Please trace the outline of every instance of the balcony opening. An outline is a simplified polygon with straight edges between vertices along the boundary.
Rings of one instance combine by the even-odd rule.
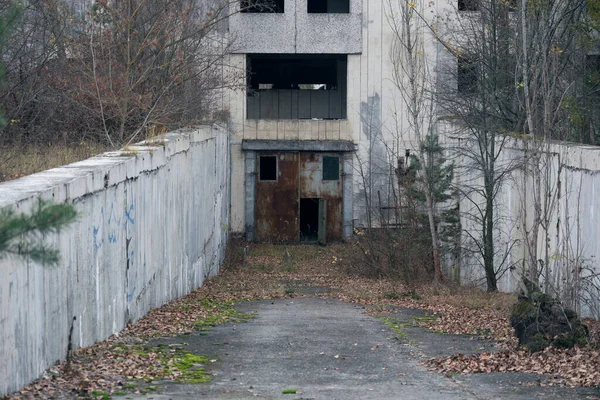
[[[349,0],[307,0],[307,13],[349,13]]]
[[[240,5],[240,13],[284,13],[284,0],[241,0]]]
[[[347,55],[320,55],[261,54],[247,56],[247,83],[248,87],[247,96],[247,119],[346,119],[346,81]]]

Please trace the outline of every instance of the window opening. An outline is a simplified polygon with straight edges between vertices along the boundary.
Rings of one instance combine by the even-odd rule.
[[[318,240],[319,220],[319,198],[300,198],[300,240],[303,241],[315,242]]]
[[[307,13],[349,13],[349,0],[307,0]]]
[[[473,60],[463,57],[459,57],[457,63],[457,91],[464,94],[476,92],[477,86],[478,74],[478,70],[477,63]]]
[[[240,13],[284,13],[284,0],[241,0],[240,5]]]
[[[328,181],[334,181],[339,180],[339,156],[323,156],[323,180]]]
[[[259,177],[260,181],[277,181],[277,156],[260,156],[259,173]]]
[[[478,11],[479,9],[479,0],[458,0],[458,10],[461,11]]]

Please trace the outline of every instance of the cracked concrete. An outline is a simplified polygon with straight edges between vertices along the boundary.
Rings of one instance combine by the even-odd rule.
[[[459,352],[479,351],[491,348],[494,344],[466,336],[436,334],[417,327],[402,328],[405,335],[398,335],[377,318],[368,315],[361,305],[346,303],[331,299],[299,298],[239,303],[238,310],[247,313],[256,313],[256,317],[245,323],[220,325],[208,331],[174,338],[156,340],[152,343],[182,344],[185,349],[194,353],[208,356],[215,361],[206,366],[215,378],[210,383],[194,385],[187,384],[159,383],[161,391],[144,396],[128,396],[129,399],[185,399],[192,398],[215,399],[415,399],[553,399],[594,398],[600,394],[596,389],[574,389],[519,385],[535,383],[544,377],[524,374],[484,374],[449,377],[429,371],[418,363],[424,358]],[[424,315],[419,311],[394,308],[389,315],[399,322],[410,322],[416,316]],[[297,394],[282,394],[285,389],[297,389]]]

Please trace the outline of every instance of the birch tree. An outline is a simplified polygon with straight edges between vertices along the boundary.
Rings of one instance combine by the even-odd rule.
[[[417,149],[415,156],[421,168],[417,172],[422,183],[425,200],[425,206],[431,239],[434,273],[434,279],[438,282],[442,280],[441,248],[436,217],[436,206],[434,196],[436,182],[432,181],[433,176],[430,172],[431,160],[427,159],[426,147],[429,143],[433,134],[434,104],[432,85],[433,79],[429,69],[431,62],[427,56],[424,42],[427,31],[422,19],[423,12],[421,4],[410,0],[400,0],[396,2],[388,2],[386,12],[387,21],[393,33],[394,40],[391,54],[393,69],[392,81],[401,96],[404,107],[407,111],[406,118],[408,125],[407,139],[413,142],[413,148]],[[403,136],[398,131],[396,136]]]

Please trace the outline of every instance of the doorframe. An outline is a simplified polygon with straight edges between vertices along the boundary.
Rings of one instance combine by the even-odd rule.
[[[342,230],[343,240],[348,240],[353,234],[353,166],[354,154],[358,149],[358,145],[350,141],[334,141],[270,140],[251,140],[243,139],[242,144],[242,150],[244,154],[245,174],[244,178],[245,188],[245,229],[246,241],[256,241],[256,201],[257,156],[259,152],[319,152],[340,153],[342,165],[341,171],[342,185]]]

